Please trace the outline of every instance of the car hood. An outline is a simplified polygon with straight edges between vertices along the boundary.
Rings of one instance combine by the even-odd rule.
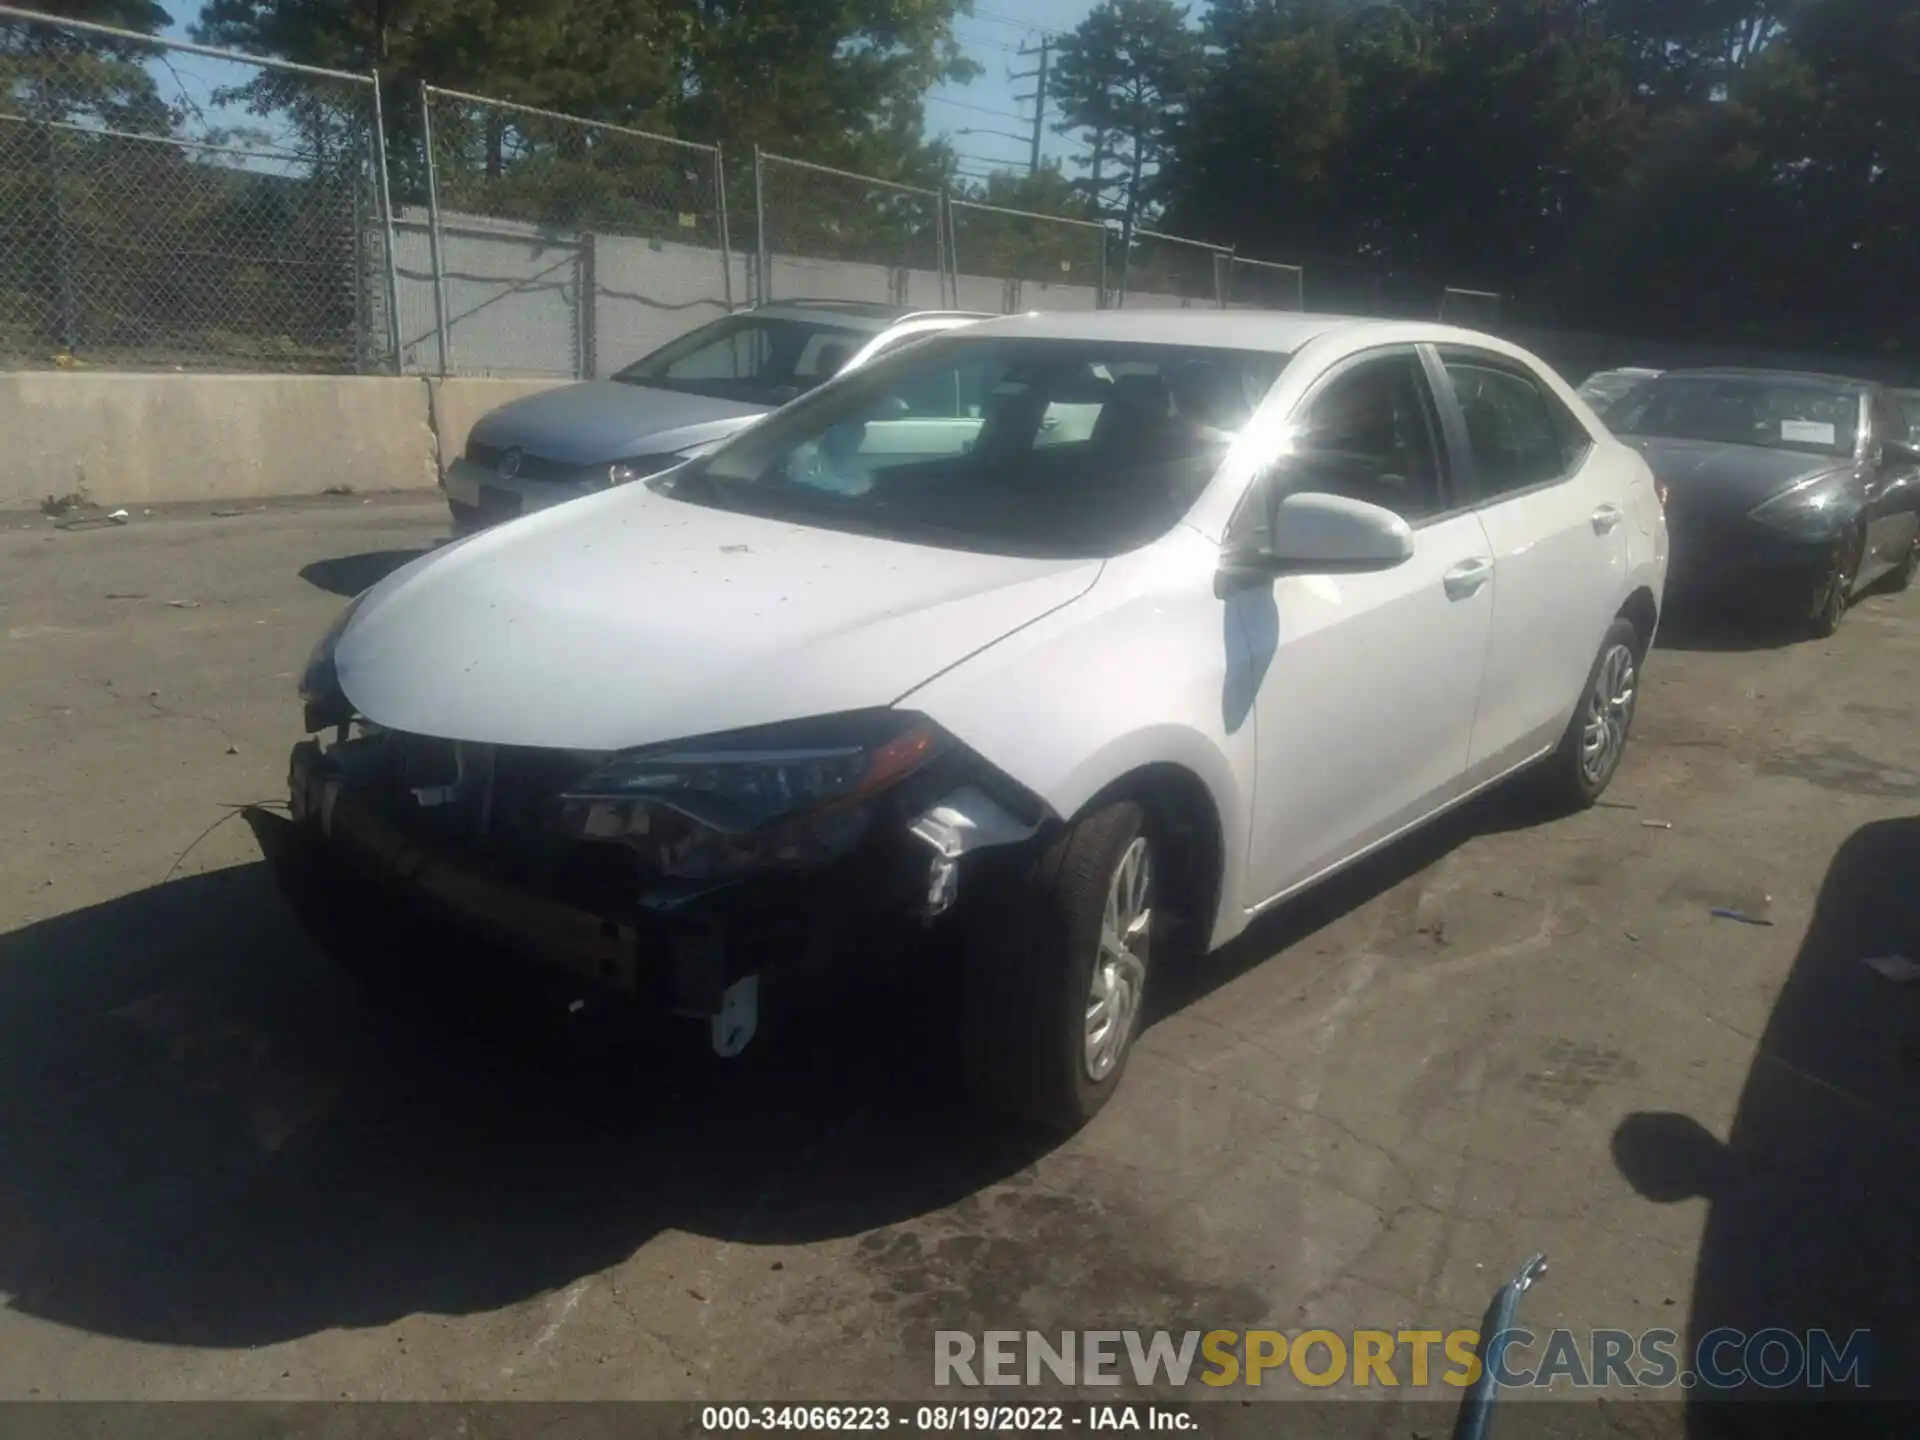
[[[772,407],[611,381],[599,381],[564,386],[523,397],[488,412],[472,428],[469,439],[502,449],[515,448],[564,464],[592,465],[639,456],[665,454],[728,433]]]
[[[1102,569],[1099,561],[1013,558],[920,546],[732,513],[678,501],[636,483],[545,510],[442,548],[397,571],[361,598],[332,652],[340,685],[360,715],[392,729],[473,742],[604,751],[828,713],[889,705],[936,674],[1087,591]]]
[[[1685,513],[1743,513],[1802,480],[1848,467],[1850,462],[1837,457],[1812,455],[1755,446],[1626,434],[1617,438],[1641,452],[1653,472],[1669,489],[1669,510]]]

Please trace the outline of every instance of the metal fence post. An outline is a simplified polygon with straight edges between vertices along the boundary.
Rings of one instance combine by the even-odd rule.
[[[755,302],[761,304],[767,303],[770,291],[771,261],[767,246],[766,212],[763,175],[762,151],[757,142],[754,148],[754,190],[756,219]]]
[[[444,378],[450,372],[452,349],[445,279],[445,269],[432,118],[432,87],[423,82],[421,88],[422,133],[424,145],[427,187],[429,242],[434,291],[434,305],[439,375]]]
[[[576,370],[578,379],[593,379],[597,374],[597,335],[598,281],[597,277],[596,232],[590,229],[581,232],[577,263],[576,332],[577,353]]]
[[[934,196],[935,259],[939,292],[939,306],[943,308],[948,304],[950,257],[947,228],[949,217],[946,191],[944,185]],[[957,275],[951,288],[957,296]]]
[[[396,236],[392,208],[388,158],[385,140],[383,101],[378,71],[369,71],[372,84],[373,131],[372,159],[376,172],[383,231],[388,339],[393,370],[396,375],[403,372],[398,291]]]
[[[723,292],[724,302],[730,314],[734,308],[734,301],[731,266],[731,253],[724,148],[716,143],[713,153],[717,213],[723,272]]]

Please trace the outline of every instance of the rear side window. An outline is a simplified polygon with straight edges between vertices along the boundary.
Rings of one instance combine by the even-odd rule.
[[[1581,464],[1593,444],[1584,427],[1545,386],[1509,364],[1471,354],[1442,352],[1441,359],[1464,418],[1478,476],[1481,499],[1492,499],[1567,476]]]

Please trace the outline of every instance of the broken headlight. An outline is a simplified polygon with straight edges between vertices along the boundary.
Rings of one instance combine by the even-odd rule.
[[[302,671],[297,691],[305,707],[305,728],[309,734],[352,720],[353,710],[340,684],[335,659],[338,642],[369,592],[364,590],[347,604],[315,644]]]
[[[771,866],[805,868],[829,863],[854,849],[867,832],[874,797],[921,768],[948,744],[945,735],[920,715],[873,710],[652,747],[619,755],[572,786],[562,798],[562,828],[580,838],[627,841],[648,852],[667,874],[706,877]]]

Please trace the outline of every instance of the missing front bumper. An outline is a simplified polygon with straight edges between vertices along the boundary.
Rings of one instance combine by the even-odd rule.
[[[736,1055],[757,1029],[765,976],[787,1004],[799,990],[825,992],[898,964],[926,944],[930,923],[954,908],[962,889],[961,862],[983,848],[1007,852],[1034,836],[1040,822],[1022,821],[976,786],[954,786],[881,843],[825,872],[769,875],[670,889],[648,884],[637,868],[628,886],[607,887],[604,905],[536,893],[489,869],[477,849],[421,833],[392,812],[392,801],[353,782],[314,741],[297,744],[290,759],[290,818],[257,808],[245,815],[303,926],[343,959],[364,963],[367,949],[382,949],[381,963],[406,963],[405,946],[385,945],[381,917],[392,912],[425,923],[437,950],[457,941],[456,974],[467,968],[464,956],[500,955],[657,1011],[709,1021],[716,1052]]]

